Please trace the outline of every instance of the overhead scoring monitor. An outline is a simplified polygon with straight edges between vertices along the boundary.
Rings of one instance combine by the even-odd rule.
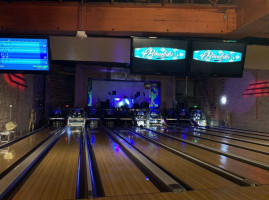
[[[134,37],[132,41],[131,71],[132,73],[145,74],[153,74],[176,75],[185,75],[187,70],[187,55],[188,41],[178,39],[156,38],[142,38]]]
[[[12,72],[27,73],[44,71],[49,71],[49,43],[47,38],[8,38],[0,38],[0,72]]]
[[[190,64],[190,68],[189,75],[196,76],[211,76],[232,77],[242,77],[244,65],[246,50],[246,43],[239,43],[232,41],[208,41],[199,40],[195,41],[192,41],[192,58]]]

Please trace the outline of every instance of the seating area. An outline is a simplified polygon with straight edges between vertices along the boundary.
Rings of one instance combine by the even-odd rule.
[[[17,138],[15,137],[19,137],[18,133],[16,127],[17,129],[17,125],[16,125],[12,122],[8,122],[5,126],[5,130],[1,131],[0,134],[0,144],[3,143],[7,143],[15,139]]]

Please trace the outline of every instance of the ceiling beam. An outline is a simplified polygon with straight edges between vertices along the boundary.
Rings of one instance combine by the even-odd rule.
[[[237,29],[227,35],[227,38],[240,39],[250,36],[253,37],[262,37],[269,38],[269,0],[241,0],[240,3],[240,9],[239,11],[237,23],[238,25]]]
[[[117,35],[128,35],[155,34],[183,36],[196,35],[220,37],[230,32],[236,28],[236,7],[213,7],[209,5],[205,6],[197,6],[193,8],[186,6],[178,6],[167,4],[165,6],[159,5],[150,5],[146,6],[117,4],[112,5],[108,4],[98,4],[84,3],[83,12],[83,28],[88,34]],[[80,30],[81,25],[81,21],[80,17],[81,7],[79,3],[72,2],[50,3],[20,3],[12,2],[10,3],[0,3],[0,31],[8,33],[20,33],[68,35],[75,35],[75,31]],[[230,18],[226,18],[227,13],[231,13]]]

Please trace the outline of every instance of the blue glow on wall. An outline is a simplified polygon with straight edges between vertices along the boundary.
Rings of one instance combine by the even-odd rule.
[[[142,59],[155,60],[167,61],[170,60],[178,60],[185,59],[186,55],[186,51],[181,49],[172,48],[158,47],[144,47],[142,48],[135,48],[134,53],[134,57]]]
[[[48,39],[34,39],[12,38],[0,38],[0,70],[26,70],[45,71],[49,71],[48,43]]]
[[[89,107],[93,106],[92,101],[92,80],[90,79],[88,79],[88,90],[87,103],[88,107]]]
[[[239,62],[242,60],[242,53],[237,52],[233,51],[219,50],[197,50],[193,52],[193,59],[196,60],[204,62],[224,63],[228,63]]]
[[[160,108],[161,98],[160,89],[159,84],[155,83],[151,83],[150,94],[149,92],[150,102],[150,106],[149,104],[150,110],[154,110],[156,108]]]

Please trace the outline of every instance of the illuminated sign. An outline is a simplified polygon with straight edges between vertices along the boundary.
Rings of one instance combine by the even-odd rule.
[[[142,59],[155,60],[163,60],[161,61],[176,60],[185,59],[186,55],[186,51],[181,49],[172,48],[156,47],[144,47],[142,48],[135,48],[134,55],[134,57]]]
[[[197,50],[193,52],[193,59],[196,60],[206,62],[223,63],[227,63],[240,62],[242,59],[242,53],[232,51],[220,50]]]
[[[7,83],[11,86],[19,88],[19,89],[23,90],[27,87],[26,83],[26,79],[25,79],[23,74],[5,74],[3,75]]]

